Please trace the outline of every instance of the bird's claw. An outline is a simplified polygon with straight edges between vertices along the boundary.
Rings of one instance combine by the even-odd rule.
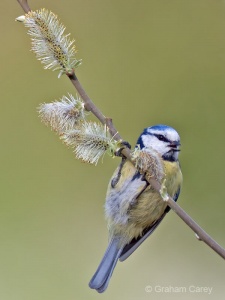
[[[122,157],[124,157],[122,153],[122,151],[126,148],[131,149],[131,145],[126,141],[121,141],[120,144],[121,145],[119,149],[115,152],[115,156]]]

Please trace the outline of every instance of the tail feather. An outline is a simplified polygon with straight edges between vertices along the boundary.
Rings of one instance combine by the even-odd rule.
[[[100,293],[104,292],[106,289],[108,285],[114,269],[123,249],[119,247],[119,240],[117,239],[112,239],[97,270],[96,271],[89,283],[89,287],[93,289],[95,289]]]

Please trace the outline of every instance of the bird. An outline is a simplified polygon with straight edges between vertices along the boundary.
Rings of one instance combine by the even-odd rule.
[[[129,257],[158,226],[170,209],[160,195],[149,183],[137,168],[128,160],[124,158],[119,166],[115,171],[109,183],[106,196],[105,209],[106,220],[108,221],[109,235],[109,242],[108,247],[95,273],[89,283],[89,287],[102,294],[107,288],[111,277],[118,260],[123,261]],[[177,131],[169,126],[160,124],[145,128],[137,140],[136,146],[142,151],[149,151],[161,159],[163,171],[163,175],[158,179],[162,185],[164,179],[167,192],[176,202],[178,200],[183,179],[178,157],[180,149],[180,137]]]

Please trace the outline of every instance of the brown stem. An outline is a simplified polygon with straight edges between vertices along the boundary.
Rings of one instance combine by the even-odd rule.
[[[90,98],[86,93],[84,89],[76,76],[74,72],[67,74],[67,75],[78,92],[83,100],[85,105],[85,109],[88,111],[90,111],[100,120],[102,124],[105,124],[105,117],[102,113],[94,104]]]
[[[17,0],[18,2],[21,6],[25,13],[28,13],[30,10],[31,12],[31,10],[28,4],[27,0]]]
[[[76,89],[80,96],[84,102],[85,106],[85,108],[87,111],[91,111],[100,121],[101,123],[105,125],[106,124],[109,129],[110,133],[114,138],[116,140],[120,140],[122,139],[118,132],[117,131],[114,126],[111,118],[109,118],[105,117],[102,113],[94,104],[90,98],[87,94],[77,77],[74,72],[67,74],[68,78],[69,78]]]
[[[122,140],[122,138],[119,134],[114,126],[111,118],[106,118],[106,124],[109,129],[111,136],[116,140]]]
[[[184,222],[197,234],[199,240],[203,241],[223,258],[225,259],[225,249],[223,248],[205,232],[189,215],[175,202],[174,202],[172,198],[169,198],[167,202],[167,203],[173,210],[177,215],[181,217]]]

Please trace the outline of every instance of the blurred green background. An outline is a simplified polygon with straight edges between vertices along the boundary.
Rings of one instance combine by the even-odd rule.
[[[222,299],[225,291],[224,282],[225,272],[223,260],[209,248],[196,240],[192,232],[172,211],[153,235],[126,261],[117,265],[109,287],[105,294],[100,295],[88,288],[88,284],[105,250],[107,243],[107,230],[103,212],[106,187],[112,173],[119,161],[105,156],[103,165],[100,161],[97,167],[87,165],[75,160],[73,153],[64,146],[53,132],[41,123],[35,108],[41,103],[58,99],[68,92],[77,95],[66,75],[57,80],[57,72],[45,71],[30,51],[30,41],[22,24],[17,23],[13,20],[23,13],[17,1],[1,1],[1,72],[0,76],[1,90],[0,130],[1,134],[0,160],[1,165],[0,180],[0,300],[35,300],[110,299],[126,300],[141,299]],[[182,148],[180,159],[184,176],[184,182],[179,203],[201,226],[221,244],[225,247],[225,204],[224,177],[225,127],[225,0],[219,0],[121,0],[85,0],[45,1],[30,1],[31,9],[48,8],[57,14],[77,41],[78,57],[83,59],[83,64],[77,71],[77,75],[89,94],[106,116],[111,116],[121,135],[133,145],[143,128],[158,123],[164,123],[175,127],[181,136]],[[182,293],[168,293],[155,291],[156,286],[186,287],[187,291]],[[189,286],[213,288],[211,295],[189,291]],[[151,293],[144,291],[147,285],[154,287]]]

